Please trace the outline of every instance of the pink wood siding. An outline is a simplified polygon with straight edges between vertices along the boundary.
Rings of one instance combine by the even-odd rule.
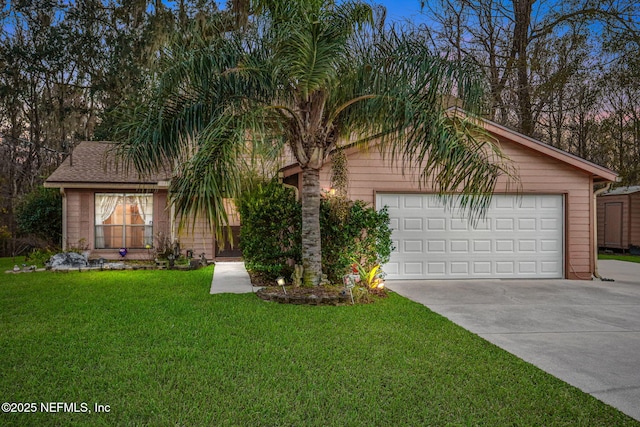
[[[622,249],[627,250],[632,246],[640,246],[640,193],[631,193],[633,194],[602,196],[598,197],[597,205],[598,223],[598,243],[599,247],[608,247],[612,249]],[[622,221],[621,225],[622,231],[622,243],[620,246],[610,245],[605,245],[605,208],[608,203],[622,203]]]
[[[65,192],[67,216],[67,223],[65,240],[66,244],[66,249],[77,247],[84,242],[84,244],[89,246],[89,249],[93,249],[93,232],[92,228],[93,218],[93,191],[89,190],[73,189],[67,189]]]
[[[597,202],[598,228],[598,247],[610,247],[613,249],[627,249],[629,246],[629,223],[629,195],[614,195],[612,196],[599,196]],[[613,247],[609,244],[605,244],[606,205],[610,203],[620,203],[622,206],[622,217],[621,226],[622,240],[621,245]]]
[[[161,233],[165,235],[170,235],[171,233],[170,213],[167,204],[167,193],[164,189],[163,191],[158,191],[154,193],[154,242],[156,244],[158,233]]]
[[[629,196],[629,221],[628,225],[629,229],[629,246],[640,246],[640,193],[634,193]]]
[[[565,196],[565,277],[572,279],[590,279],[594,264],[592,251],[593,233],[592,202],[592,181],[589,175],[557,160],[504,139],[500,141],[504,151],[511,159],[517,167],[521,182],[520,190],[524,193],[561,194]],[[349,197],[374,204],[376,192],[434,192],[432,185],[421,189],[416,183],[415,174],[407,173],[404,176],[399,168],[391,167],[383,160],[379,152],[375,149],[368,152],[353,152],[348,156],[349,182]],[[330,189],[330,163],[323,168],[321,175],[321,186],[325,189]],[[505,180],[500,180],[496,192],[501,193],[514,193],[518,191],[518,187],[512,184],[508,186]]]
[[[214,249],[214,238],[212,232],[204,219],[198,218],[195,222],[195,224],[190,223],[181,230],[178,235],[182,251],[193,250],[194,257],[199,257],[201,253],[205,253],[206,258],[210,260],[213,259],[215,254]]]

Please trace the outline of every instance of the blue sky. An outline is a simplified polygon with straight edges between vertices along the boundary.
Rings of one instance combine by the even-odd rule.
[[[387,21],[402,21],[408,19],[414,22],[420,22],[425,20],[424,14],[421,17],[420,10],[420,0],[373,0],[377,3],[384,5],[387,9]]]

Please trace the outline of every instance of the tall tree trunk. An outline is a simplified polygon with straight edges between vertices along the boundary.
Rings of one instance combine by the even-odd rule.
[[[527,54],[529,28],[531,21],[532,8],[533,0],[515,0],[514,5],[515,22],[514,31],[514,47],[517,57],[516,67],[517,69],[517,86],[516,91],[518,99],[519,115],[519,130],[527,135],[532,135],[534,126],[533,120],[529,74],[529,68]]]
[[[302,260],[304,268],[304,285],[309,286],[314,286],[320,283],[322,274],[321,253],[320,214],[320,177],[319,170],[307,167],[302,169],[302,189],[301,193],[302,215]]]

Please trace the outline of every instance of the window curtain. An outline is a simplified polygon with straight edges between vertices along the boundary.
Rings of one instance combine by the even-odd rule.
[[[95,248],[105,248],[104,229],[103,224],[113,213],[118,205],[121,201],[121,197],[119,195],[109,194],[96,194],[95,199]]]
[[[144,229],[144,240],[143,244],[153,246],[153,195],[138,195],[134,197],[137,205],[138,211],[145,224]]]

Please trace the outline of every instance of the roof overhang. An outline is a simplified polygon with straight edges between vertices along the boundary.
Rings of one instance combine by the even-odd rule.
[[[130,182],[128,183],[118,182],[66,182],[44,181],[44,187],[51,188],[78,189],[89,189],[112,190],[130,189],[143,190],[161,190],[168,189],[169,185],[169,181],[151,182]]]

